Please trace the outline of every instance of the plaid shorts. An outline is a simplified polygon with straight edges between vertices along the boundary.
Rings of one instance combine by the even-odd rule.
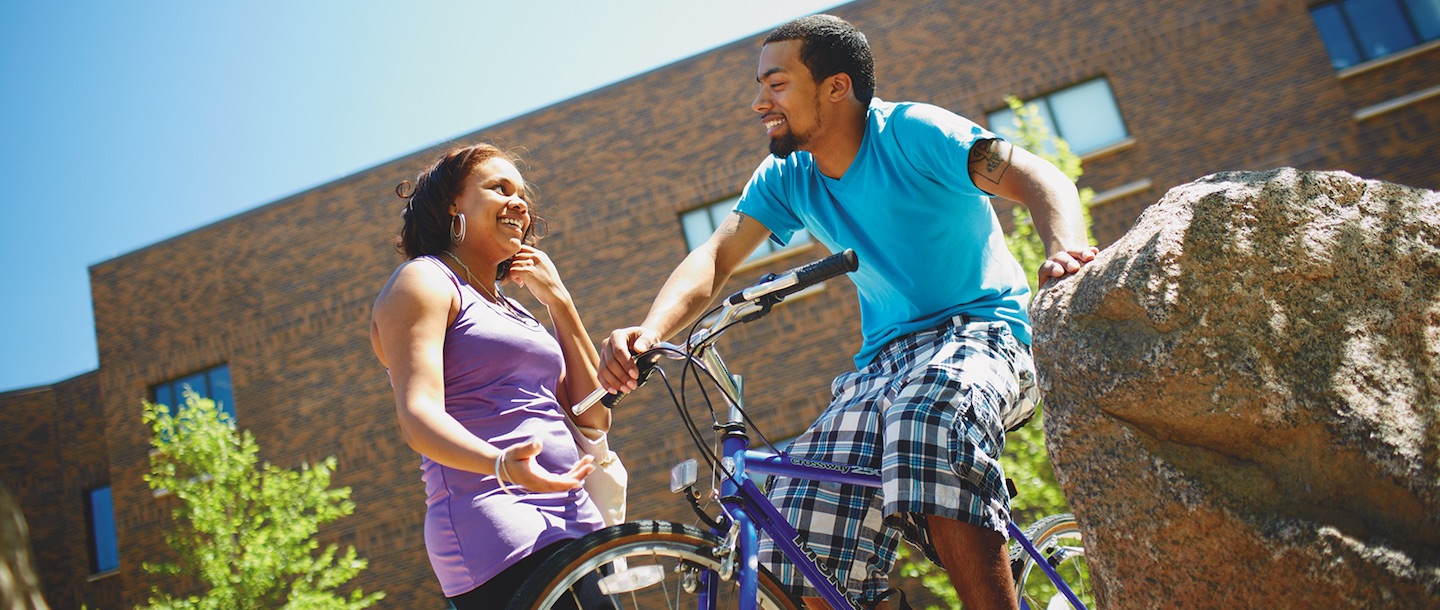
[[[1029,347],[1017,342],[1006,323],[958,315],[942,325],[892,340],[864,370],[840,375],[832,384],[833,401],[816,422],[787,448],[790,455],[881,469],[883,482],[882,490],[777,476],[769,497],[850,596],[870,600],[888,588],[888,578],[901,534],[939,564],[927,532],[926,514],[955,519],[1005,534],[1009,515],[1009,499],[998,459],[1005,445],[1004,432],[1028,419],[1038,399]],[[818,593],[766,538],[761,544],[760,558],[793,596],[818,597]]]

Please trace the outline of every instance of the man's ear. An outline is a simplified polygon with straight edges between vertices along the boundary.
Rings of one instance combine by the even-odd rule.
[[[849,75],[843,72],[840,72],[826,79],[827,87],[826,91],[827,99],[832,102],[838,102],[842,101],[847,97],[853,97],[853,84]]]

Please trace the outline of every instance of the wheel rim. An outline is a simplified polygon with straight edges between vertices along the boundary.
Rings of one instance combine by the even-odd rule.
[[[549,608],[571,593],[567,590],[580,580],[582,574],[593,572],[606,565],[609,573],[602,578],[602,589],[619,608],[669,608],[692,607],[703,586],[704,571],[709,570],[721,575],[729,571],[728,578],[720,579],[715,608],[734,607],[739,578],[710,552],[712,547],[683,542],[652,540],[623,544],[597,552],[587,558],[547,592],[539,607]],[[759,592],[759,608],[778,610],[783,608],[762,585]],[[624,569],[615,570],[617,562]],[[612,586],[620,591],[609,590]]]
[[[1060,576],[1087,607],[1094,607],[1094,596],[1088,585],[1090,575],[1081,534],[1073,523],[1067,523],[1035,538],[1036,548],[1047,558]],[[1027,556],[1020,574],[1017,587],[1022,607],[1035,610],[1067,609],[1073,607],[1048,578],[1043,569]]]

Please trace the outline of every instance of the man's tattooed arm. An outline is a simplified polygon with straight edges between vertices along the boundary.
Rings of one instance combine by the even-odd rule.
[[[728,235],[732,235],[737,234],[740,230],[742,225],[746,223],[749,218],[740,212],[731,211],[716,230],[717,233]]]
[[[987,186],[1000,184],[1010,166],[1013,152],[1013,145],[1003,140],[995,139],[988,139],[977,142],[971,147],[968,164],[970,174],[976,185],[987,192],[993,192]]]

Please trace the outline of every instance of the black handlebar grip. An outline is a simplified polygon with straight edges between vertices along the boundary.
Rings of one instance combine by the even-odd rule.
[[[637,389],[648,381],[657,365],[659,359],[664,355],[660,352],[651,350],[643,353],[637,357],[636,362],[638,370],[638,378]],[[599,402],[607,408],[613,408],[627,393],[622,392],[603,395]]]
[[[625,396],[625,393],[613,393],[611,394],[607,394],[600,399],[600,403],[607,408],[613,408],[617,402]]]
[[[853,249],[847,249],[841,252],[804,266],[795,271],[799,279],[798,285],[803,288],[829,279],[855,271],[858,267],[858,258]]]
[[[793,285],[775,292],[773,296],[779,299],[829,279],[855,271],[858,267],[858,258],[853,249],[847,249],[841,252],[803,266],[788,272],[796,275],[797,282]]]

